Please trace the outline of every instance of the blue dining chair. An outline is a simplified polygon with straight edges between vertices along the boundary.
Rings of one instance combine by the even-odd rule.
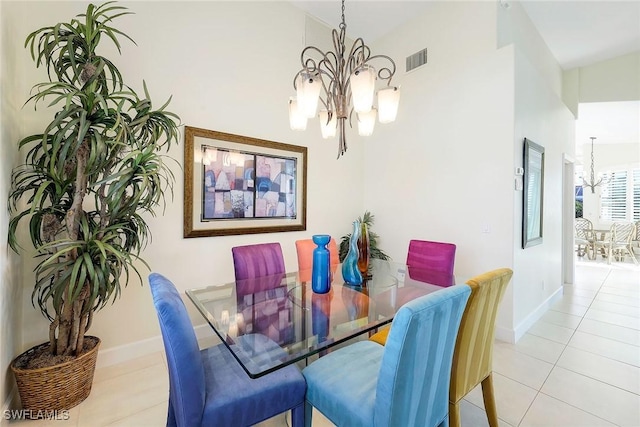
[[[312,406],[316,408],[336,425],[353,427],[392,426],[424,426],[431,427],[448,425],[449,388],[453,353],[460,321],[471,290],[468,285],[455,285],[413,300],[402,306],[396,315],[385,347],[368,340],[349,345],[333,352],[313,362],[302,371],[307,383],[305,412],[306,426],[311,425]]]
[[[152,273],[148,278],[162,333],[169,373],[169,401],[167,426],[191,427],[202,426],[249,426],[291,409],[293,426],[301,427],[304,423],[304,410],[305,380],[296,366],[291,365],[256,379],[252,379],[246,374],[224,343],[200,351],[186,308],[174,285],[160,274]],[[264,343],[264,353],[270,355],[283,350],[267,338],[259,336]]]

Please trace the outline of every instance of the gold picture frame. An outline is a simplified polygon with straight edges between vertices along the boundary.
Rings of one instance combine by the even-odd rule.
[[[288,144],[193,127],[185,126],[184,171],[184,213],[183,234],[185,238],[266,233],[306,230],[306,204],[307,148]]]

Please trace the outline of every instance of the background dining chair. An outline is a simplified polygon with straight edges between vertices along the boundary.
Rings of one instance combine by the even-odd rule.
[[[493,388],[492,375],[492,359],[496,318],[498,307],[513,273],[511,269],[501,268],[482,274],[471,279],[466,282],[472,290],[462,318],[456,342],[451,373],[451,383],[449,393],[449,419],[451,427],[460,427],[460,400],[479,384],[482,384],[483,399],[490,427],[498,427],[498,419]]]
[[[298,264],[298,269],[301,281],[310,281],[311,277],[313,262],[313,251],[317,246],[312,239],[304,239],[295,241]],[[340,262],[339,259],[339,253],[335,239],[332,238],[327,246],[330,253],[330,267],[331,271],[335,271]]]
[[[451,243],[417,240],[410,240],[408,249],[406,262],[409,276],[411,279],[444,287],[453,285],[455,281],[453,273],[454,269],[456,246]],[[386,342],[390,326],[386,326],[370,337],[371,340],[382,345]]]
[[[453,278],[456,248],[456,244],[441,242],[418,240],[410,240],[408,249],[406,262],[410,278],[415,280],[429,282],[429,273],[438,272]],[[454,284],[453,281],[443,286],[449,286]]]
[[[640,250],[640,220],[634,223],[636,232],[635,235],[632,240],[631,246],[634,253],[635,255],[635,252],[636,248]]]
[[[302,371],[307,383],[307,389],[305,410],[307,425],[311,424],[312,406],[316,408],[337,426],[447,426],[448,394],[451,369],[452,354],[461,317],[470,292],[469,286],[459,285],[443,289],[414,300],[404,305],[395,316],[387,344],[383,347],[370,341],[360,341],[337,350],[313,362]]]
[[[264,276],[268,276],[283,273],[285,273],[285,268],[281,245],[277,243],[271,243],[257,244],[233,247],[232,252],[234,267],[236,281]]]
[[[148,278],[161,329],[168,366],[170,387],[167,426],[187,427],[220,425],[229,426],[246,426],[255,424],[287,410],[292,410],[293,426],[304,425],[304,410],[305,380],[296,366],[288,366],[256,379],[249,378],[224,343],[200,351],[195,334],[185,307],[174,285],[160,274],[152,273]],[[272,345],[265,344],[265,353],[282,351],[276,344],[263,337],[258,337]]]
[[[611,226],[610,232],[608,238],[602,241],[596,241],[594,246],[595,250],[600,249],[601,253],[606,254],[608,264],[611,263],[612,258],[615,258],[620,261],[624,261],[625,254],[629,254],[629,255],[636,266],[638,263],[632,247],[632,240],[635,236],[636,232],[635,224],[631,222],[614,222]]]
[[[593,259],[595,255],[594,243],[596,239],[594,233],[593,225],[591,221],[585,218],[576,218],[574,225],[574,243],[575,241],[577,255],[581,257],[586,254],[589,259]]]

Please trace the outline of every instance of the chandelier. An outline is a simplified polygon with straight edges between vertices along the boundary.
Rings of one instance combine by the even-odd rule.
[[[360,37],[355,40],[348,53],[345,48],[346,30],[344,0],[342,0],[342,19],[338,30],[332,29],[334,51],[325,52],[314,46],[308,46],[303,49],[301,55],[302,68],[295,76],[293,85],[297,95],[289,99],[289,116],[291,130],[306,130],[307,118],[319,117],[321,133],[324,139],[335,137],[338,133],[338,158],[347,151],[345,132],[346,119],[352,127],[352,118],[355,112],[359,136],[372,135],[377,114],[380,123],[391,123],[396,119],[399,97],[399,88],[391,85],[391,80],[395,73],[396,67],[394,62],[390,57],[383,55],[371,56],[370,49]],[[374,105],[374,99],[376,79],[387,84],[377,92],[377,109]],[[376,70],[373,66],[374,61],[380,68]],[[318,113],[319,102],[322,107]]]
[[[589,187],[592,193],[595,193],[595,187],[606,184],[608,180],[605,180],[602,176],[596,181],[595,177],[594,162],[594,154],[593,150],[594,144],[594,140],[598,138],[595,137],[590,137],[591,141],[591,155],[590,176],[590,180],[588,183],[583,177],[583,187]]]

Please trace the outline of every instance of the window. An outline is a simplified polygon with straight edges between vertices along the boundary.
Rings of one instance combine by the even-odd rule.
[[[637,221],[640,220],[640,168],[638,168],[633,170],[633,221]]]
[[[640,220],[640,168],[634,168],[636,169],[612,171],[606,172],[603,177],[606,183],[603,187],[600,199],[600,216],[601,220],[610,221],[635,221]]]

